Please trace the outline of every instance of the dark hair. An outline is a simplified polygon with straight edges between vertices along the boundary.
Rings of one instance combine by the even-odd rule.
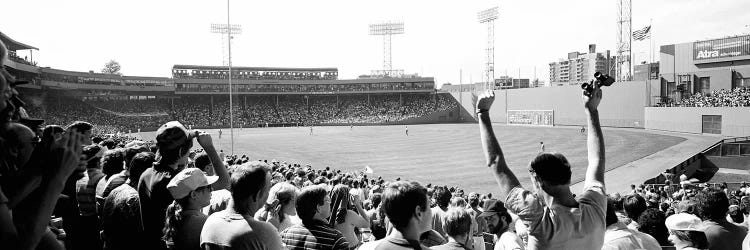
[[[104,149],[102,149],[99,145],[92,144],[94,145],[89,145],[84,147],[83,150],[83,155],[86,157],[87,161],[86,168],[97,168],[99,167],[101,157],[96,157],[96,155],[99,151]]]
[[[615,202],[613,198],[607,198],[606,216],[605,218],[606,226],[609,226],[618,222],[619,220],[615,212],[614,204]]]
[[[639,226],[638,230],[642,232],[650,235],[656,239],[661,245],[669,245],[668,236],[668,230],[665,224],[666,217],[665,213],[655,208],[649,208],[642,213],[637,221]]]
[[[167,207],[164,226],[162,230],[162,239],[165,243],[170,249],[174,247],[174,239],[177,233],[176,231],[179,226],[185,221],[181,214],[183,207],[187,205],[190,198],[189,194],[188,196],[175,200]]]
[[[144,146],[134,146],[125,149],[124,157],[125,165],[125,166],[128,170],[131,166],[132,159],[139,153],[143,152],[147,152],[149,150]]]
[[[42,131],[42,137],[48,139],[53,137],[53,134],[58,133],[64,133],[64,129],[62,126],[56,125],[46,125]]]
[[[687,231],[675,230],[671,230],[671,233],[675,235],[679,239],[683,241],[690,242],[692,243],[691,246],[698,249],[709,249],[709,243],[706,236],[704,232],[698,231]]]
[[[116,142],[114,140],[110,139],[106,139],[100,144],[105,147],[106,147],[111,150],[112,149],[114,149],[116,145]]]
[[[164,166],[172,164],[176,162],[181,158],[189,154],[190,150],[193,146],[193,140],[190,140],[183,145],[170,150],[164,150],[160,148],[158,149],[157,160],[158,165],[164,165]]]
[[[372,208],[377,209],[382,200],[382,195],[379,193],[374,193],[372,196],[371,198],[370,196]]]
[[[142,152],[135,155],[131,161],[129,170],[130,174],[130,178],[131,186],[136,186],[141,175],[147,169],[153,166],[155,159],[155,154],[151,152],[147,151],[146,152]]]
[[[209,157],[207,153],[203,152],[202,152],[195,157],[194,162],[196,168],[200,169],[205,172],[208,170],[206,169],[209,164],[212,164]]]
[[[417,182],[398,181],[390,183],[383,193],[383,206],[386,215],[396,229],[401,229],[406,227],[413,216],[415,208],[419,207],[423,211],[430,209],[428,203],[427,190],[418,183]]]
[[[317,207],[325,203],[325,197],[328,195],[326,189],[321,185],[313,185],[303,188],[302,190],[296,199],[296,203],[295,207],[298,215],[304,224],[305,223],[311,222],[313,218],[317,212]]]
[[[443,187],[437,187],[433,195],[435,198],[437,205],[441,207],[442,208],[446,208],[449,204],[451,200],[452,196],[452,195],[447,188]]]
[[[570,184],[571,174],[571,167],[566,157],[559,153],[540,153],[530,162],[530,168],[532,172],[534,172],[539,179],[549,185],[555,186],[556,185],[565,185]]]
[[[68,130],[72,129],[76,129],[79,133],[84,133],[93,129],[93,125],[87,122],[81,121],[75,121],[67,127]]]
[[[334,226],[337,224],[344,223],[348,212],[350,196],[349,192],[350,188],[348,186],[341,184],[334,186],[331,192],[331,210],[332,214],[329,219],[330,226]]]
[[[734,223],[743,223],[744,221],[744,216],[742,212],[738,206],[731,207],[731,205],[728,211],[728,214]]]
[[[237,167],[232,173],[230,179],[231,194],[234,202],[234,209],[241,214],[249,213],[248,206],[249,202],[253,199],[265,189],[270,189],[266,185],[266,180],[269,176],[270,166],[264,162],[248,162]],[[265,201],[254,201],[257,202],[261,202],[265,203]]]
[[[638,221],[639,216],[647,209],[647,205],[644,198],[638,194],[632,194],[625,197],[623,201],[623,207],[626,213],[627,217],[634,221]]]
[[[698,209],[698,216],[703,220],[721,221],[725,220],[728,211],[729,203],[728,199],[726,195],[721,189],[710,188],[699,192],[693,199],[696,201]]]
[[[114,150],[109,150],[105,152],[101,159],[102,172],[106,175],[105,179],[109,179],[112,175],[119,173],[124,170],[124,152],[118,148]]]

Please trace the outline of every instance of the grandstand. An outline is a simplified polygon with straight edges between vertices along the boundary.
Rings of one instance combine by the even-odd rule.
[[[344,125],[379,125],[474,122],[473,108],[477,93],[464,90],[443,92],[436,91],[434,78],[414,75],[396,78],[383,78],[364,76],[357,79],[338,79],[338,68],[234,67],[231,71],[235,128]],[[14,41],[3,35],[3,40],[11,50],[11,60],[6,66],[11,73],[31,83],[18,87],[31,115],[46,120],[46,124],[66,124],[83,118],[97,125],[100,134],[111,134],[119,132],[151,131],[167,121],[177,120],[194,128],[229,128],[229,100],[228,68],[217,66],[175,64],[171,69],[172,77],[128,76],[64,70],[36,66],[36,62],[24,60],[17,55],[16,50],[35,50],[37,48]],[[648,92],[653,85],[647,82],[627,82],[616,84],[609,88],[608,100],[600,105],[602,125],[610,127],[643,128],[656,131],[663,130],[677,132],[717,134],[725,136],[746,136],[750,131],[746,118],[734,118],[747,111],[750,100],[746,87],[700,93],[682,98],[680,102],[652,103]],[[576,85],[567,87],[498,90],[496,105],[491,114],[494,122],[512,124],[516,116],[509,116],[508,111],[524,113],[545,112],[552,114],[548,122],[553,126],[582,126],[585,122],[577,102],[569,100],[580,100],[580,90]],[[701,155],[718,140],[709,137],[699,143],[691,144],[685,154],[674,155],[666,161],[638,166],[656,169],[630,179],[644,181],[670,168],[674,173],[695,171],[695,162],[705,163]],[[705,130],[694,121],[702,119],[681,115],[686,112],[699,117],[709,113],[715,114],[716,107],[724,117],[723,124],[714,125],[724,129]],[[702,108],[707,110],[695,112],[690,108]],[[747,158],[745,149],[738,156]],[[633,164],[622,163],[614,168]]]

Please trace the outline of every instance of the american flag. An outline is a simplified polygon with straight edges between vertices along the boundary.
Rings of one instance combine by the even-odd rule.
[[[636,31],[632,33],[633,40],[638,41],[644,40],[645,39],[650,38],[650,31],[651,27],[650,25]]]

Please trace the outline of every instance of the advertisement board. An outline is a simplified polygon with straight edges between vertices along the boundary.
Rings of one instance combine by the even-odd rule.
[[[694,60],[697,61],[718,59],[738,57],[741,56],[750,56],[750,35],[743,36],[717,39],[695,42],[693,48]]]
[[[550,126],[554,126],[554,110],[507,110],[507,118],[508,124],[513,125],[527,125]]]

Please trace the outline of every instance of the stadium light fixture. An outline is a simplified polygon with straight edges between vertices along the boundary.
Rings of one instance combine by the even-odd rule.
[[[392,35],[404,34],[404,22],[383,22],[385,23],[371,24],[369,26],[369,35],[383,36],[383,56],[383,69],[384,75],[389,76],[393,73],[392,64],[392,53],[391,49],[392,45]]]
[[[498,18],[499,14],[499,7],[494,7],[489,9],[478,12],[478,19],[479,23],[486,24],[487,28],[487,46],[485,50],[486,54],[485,71],[484,77],[487,89],[492,89],[492,85],[494,80],[494,21]]]
[[[230,127],[230,151],[232,155],[234,154],[233,117],[232,74],[231,51],[231,42],[233,35],[237,34],[241,34],[242,30],[240,24],[231,24],[230,19],[230,0],[227,0],[227,24],[211,24],[210,31],[213,33],[218,33],[222,34],[222,38],[225,38],[228,50],[226,57],[226,61],[228,68],[228,76],[229,98]]]

